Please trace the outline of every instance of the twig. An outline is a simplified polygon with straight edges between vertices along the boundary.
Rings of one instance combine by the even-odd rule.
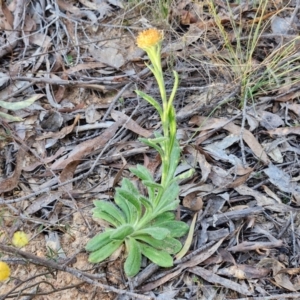
[[[106,121],[106,119],[110,113],[116,102],[122,95],[133,83],[131,82],[129,83],[127,83],[117,94],[114,98],[106,112],[102,120],[102,122]]]
[[[283,235],[287,229],[288,229],[291,224],[291,218],[289,218],[286,223],[284,227],[282,229],[277,236],[278,239],[280,239]]]
[[[276,300],[281,299],[281,300],[285,298],[294,299],[300,299],[300,293],[295,293],[291,294],[280,294],[269,296],[258,297],[244,298],[239,298],[235,300],[238,300],[271,300]]]

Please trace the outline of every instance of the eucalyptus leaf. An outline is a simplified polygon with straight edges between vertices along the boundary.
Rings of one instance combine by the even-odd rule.
[[[0,118],[5,119],[11,121],[13,121],[18,122],[23,120],[22,118],[13,116],[2,112],[0,112]]]
[[[186,179],[190,178],[195,172],[195,169],[191,169],[175,177],[171,182],[173,182]]]
[[[26,100],[17,102],[12,102],[0,101],[0,106],[6,109],[11,110],[19,110],[27,107],[34,103],[37,99],[41,98],[44,95],[38,94],[37,94]]]

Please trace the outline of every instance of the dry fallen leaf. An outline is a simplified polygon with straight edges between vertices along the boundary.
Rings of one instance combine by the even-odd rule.
[[[14,172],[12,176],[8,178],[1,181],[0,182],[0,193],[2,193],[10,191],[16,187],[19,183],[19,178],[21,174],[23,167],[24,158],[26,151],[21,147],[20,147],[17,154],[16,160],[16,164]]]
[[[122,112],[113,110],[111,113],[112,118],[117,122],[119,122],[126,128],[140,135],[140,136],[147,137],[151,136],[152,132],[149,131],[143,128],[139,125],[133,120],[127,116],[123,113]]]
[[[262,267],[264,267],[272,269],[275,281],[279,286],[291,291],[295,292],[296,290],[294,287],[287,274],[280,272],[281,270],[285,269],[285,266],[277,260],[273,258],[263,258],[257,265],[257,266]]]
[[[118,122],[116,122],[108,128],[104,130],[102,134],[96,138],[85,141],[74,147],[74,148],[71,152],[67,154],[67,159],[65,155],[59,159],[52,164],[51,169],[53,170],[62,169],[71,162],[75,160],[79,160],[83,157],[89,154],[93,151],[98,149],[103,146],[110,140],[112,139],[120,125]]]
[[[198,211],[202,209],[203,205],[203,201],[201,197],[197,196],[198,192],[193,192],[186,195],[183,200],[183,206],[193,211]]]
[[[249,130],[243,129],[243,130],[238,126],[233,123],[232,122],[228,123],[228,119],[222,118],[216,119],[218,118],[208,118],[200,116],[194,116],[188,123],[200,126],[199,131],[215,129],[223,129],[227,130],[238,137],[243,131],[243,139],[247,144],[256,156],[259,159],[265,164],[269,164],[269,160],[264,150],[260,144],[254,136]]]
[[[236,265],[218,270],[217,274],[232,277],[234,277],[238,279],[246,279],[263,278],[267,276],[267,275],[271,270],[267,268],[260,268],[248,265],[236,264],[238,265]]]

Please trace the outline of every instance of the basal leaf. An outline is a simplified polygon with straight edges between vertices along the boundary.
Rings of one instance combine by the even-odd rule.
[[[115,227],[117,227],[121,225],[120,221],[113,217],[109,214],[105,212],[101,211],[101,209],[94,208],[93,211],[93,217],[96,218],[102,219],[106,221]]]
[[[174,200],[174,201],[170,203],[165,205],[166,206],[159,207],[159,210],[156,211],[159,211],[161,213],[169,211],[172,211],[176,210],[178,206],[180,201],[178,200]]]
[[[122,197],[128,201],[135,207],[137,212],[138,212],[138,216],[142,215],[141,214],[141,206],[140,202],[138,198],[139,197],[139,193],[138,192],[134,194],[134,192],[129,191],[122,188],[117,188],[116,191],[117,195]]]
[[[125,218],[128,223],[131,223],[133,219],[133,218],[132,208],[135,209],[133,205],[127,201],[127,200],[120,196],[116,193],[114,199],[115,202],[122,211],[124,214]]]
[[[174,182],[166,189],[160,199],[160,201],[157,205],[157,211],[160,211],[161,208],[165,208],[166,206],[167,205],[174,202],[177,198],[179,193],[179,187],[177,183],[175,182]],[[164,211],[166,211],[165,209]]]
[[[168,229],[170,232],[170,236],[173,237],[180,237],[184,235],[188,232],[189,228],[189,227],[185,222],[179,221],[173,220],[175,221],[166,221],[159,224],[159,227],[162,227]]]
[[[88,258],[89,262],[93,263],[97,263],[103,261],[113,253],[122,245],[123,241],[118,240],[114,240],[102,247],[98,250],[91,253]]]
[[[152,247],[142,243],[139,243],[142,254],[148,258],[149,260],[158,265],[162,267],[169,267],[173,266],[173,260],[171,256],[167,253],[163,251],[160,251]]]
[[[168,229],[160,227],[151,227],[147,228],[141,229],[135,232],[132,236],[134,236],[142,234],[147,234],[153,237],[158,240],[162,240],[167,237],[170,233]]]
[[[126,242],[126,246],[128,255],[124,265],[124,269],[127,276],[132,277],[136,275],[139,271],[140,270],[142,257],[141,252],[139,245],[139,244],[136,240],[132,238],[128,238],[125,242]]]
[[[151,174],[147,168],[141,165],[137,165],[137,168],[130,168],[130,171],[139,178],[143,181],[151,182],[155,182],[152,175]],[[147,187],[149,198],[152,199],[154,198],[154,189]]]
[[[137,188],[135,186],[129,179],[125,178],[122,181],[121,188],[122,190],[126,190],[134,194],[135,195],[139,194],[139,192]]]
[[[147,198],[141,195],[139,196],[139,200],[144,206],[148,211],[152,211],[153,210],[153,206],[151,201]]]
[[[126,223],[126,219],[124,213],[112,203],[102,200],[96,200],[93,202],[97,210],[99,209],[104,212],[108,214],[109,214],[116,219],[122,224]]]
[[[112,229],[111,231],[111,229],[104,232],[100,233],[95,236],[89,241],[85,247],[86,250],[90,252],[96,251],[97,250],[109,243],[111,241],[110,237]]]
[[[127,222],[128,223],[132,224],[136,222],[139,218],[140,214],[134,205],[116,191],[116,193],[114,199],[118,206],[122,207],[123,212],[124,211],[126,210]]]
[[[154,219],[149,223],[154,227],[159,227],[159,224],[164,223],[162,222],[170,221],[175,219],[175,214],[172,212],[165,212],[161,214],[160,214]]]
[[[130,225],[129,224],[125,224],[117,228],[111,232],[110,239],[115,240],[124,240],[126,237],[134,232],[134,228]]]
[[[162,240],[158,240],[148,235],[139,235],[134,237],[136,238],[134,239],[140,240],[159,250],[162,250],[170,254],[174,254],[178,253],[181,249],[182,248],[182,244],[177,239],[170,237],[166,237],[166,238]]]

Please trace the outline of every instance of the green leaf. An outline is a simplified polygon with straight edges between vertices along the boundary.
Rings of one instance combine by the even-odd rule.
[[[138,235],[134,238],[144,242],[157,249],[161,250],[170,254],[175,254],[179,252],[182,247],[182,244],[177,239],[170,237],[166,237],[166,238],[162,240],[158,240],[148,235]]]
[[[15,121],[19,122],[17,121],[22,121],[23,119],[19,117],[17,117],[1,112],[0,113],[0,117],[7,120],[11,121]]]
[[[126,190],[134,194],[135,195],[139,194],[139,192],[138,190],[135,186],[129,179],[125,178],[122,180],[121,189]]]
[[[100,233],[95,236],[89,241],[85,247],[86,250],[90,252],[96,251],[97,250],[104,246],[111,241],[110,237],[112,229],[111,231],[111,229],[104,232]]]
[[[154,181],[153,177],[147,168],[141,165],[137,165],[137,168],[130,168],[130,171],[139,178],[143,181],[151,182],[155,182]],[[150,199],[153,199],[155,195],[154,194],[154,190],[151,188],[147,187],[148,193]]]
[[[153,237],[158,240],[162,240],[167,237],[170,233],[170,232],[168,229],[160,227],[151,227],[147,228],[144,228],[139,230],[135,232],[132,236],[134,236],[142,234],[147,234]]]
[[[154,219],[150,222],[151,226],[153,225],[153,227],[159,227],[160,224],[166,222],[166,221],[170,221],[175,219],[175,214],[172,212],[165,212],[159,215]]]
[[[137,165],[137,167],[135,168],[130,168],[129,170],[135,175],[142,180],[150,181],[154,182],[153,176],[151,174],[149,170],[145,167],[141,165]]]
[[[160,251],[152,247],[142,243],[139,243],[142,254],[148,258],[149,260],[158,265],[162,267],[169,267],[173,266],[173,260],[171,256],[167,253],[163,251]]]
[[[171,202],[172,203],[166,204],[166,205],[159,208],[159,211],[157,208],[157,212],[158,211],[161,213],[169,211],[172,211],[176,210],[180,202],[179,200],[175,200]]]
[[[153,98],[147,94],[141,91],[137,90],[135,91],[137,95],[141,96],[143,98],[153,106],[158,112],[161,117],[162,115],[162,108],[158,102]]]
[[[96,263],[100,262],[104,260],[108,257],[113,253],[122,245],[123,241],[118,240],[114,240],[102,247],[98,250],[90,254],[88,260],[92,263]]]
[[[153,206],[151,201],[147,198],[141,195],[139,196],[139,200],[144,206],[148,211],[152,211],[153,210]]]
[[[136,221],[138,216],[136,208],[130,202],[120,195],[119,194],[117,191],[114,197],[114,199],[115,203],[121,208],[126,218],[127,223],[132,223]]]
[[[126,237],[134,232],[134,228],[130,225],[128,223],[117,228],[111,232],[110,239],[115,240],[124,240]]]
[[[162,185],[152,181],[148,181],[144,180],[142,182],[146,187],[150,187],[159,190],[157,191],[161,191],[163,188],[163,186]]]
[[[170,163],[171,161],[169,171],[167,177],[167,182],[171,182],[171,181],[174,177],[175,172],[179,162],[180,156],[180,148],[179,144],[177,140],[175,140],[173,146],[173,148],[169,159]]]
[[[122,224],[126,223],[125,214],[112,203],[102,200],[95,200],[93,202],[96,208],[96,210],[100,209],[102,211],[110,215],[114,218],[116,219]]]
[[[141,206],[140,202],[138,198],[139,197],[139,193],[137,192],[135,193],[122,188],[122,187],[120,188],[116,188],[116,193],[120,196],[127,200],[128,201],[135,207],[138,214],[138,216],[140,216],[142,211],[141,210]]]
[[[19,110],[27,107],[34,103],[37,99],[41,98],[44,95],[38,94],[37,94],[26,100],[18,102],[12,102],[0,101],[0,106],[6,109],[11,110]]]
[[[139,245],[139,244],[135,239],[131,238],[125,240],[128,254],[127,258],[124,265],[124,269],[127,276],[132,277],[136,275],[139,271],[140,270],[142,257],[141,252]]]
[[[100,210],[101,209],[94,208],[93,211],[93,217],[95,218],[102,219],[106,221],[115,227],[117,227],[121,225],[121,223],[117,219],[113,217],[109,214]]]
[[[149,139],[143,138],[139,138],[140,141],[149,146],[153,148],[154,148],[162,157],[164,153],[161,147],[156,144],[151,142],[151,139],[149,142]]]
[[[127,222],[131,223],[136,222],[137,218],[139,218],[141,213],[141,208],[140,204],[138,200],[132,198],[128,199],[120,194],[119,191],[121,189],[129,192],[133,195],[139,195],[139,192],[132,182],[126,178],[125,177],[122,181],[121,188],[117,188],[116,191],[115,197],[115,201],[124,211],[127,217]],[[130,202],[131,199],[134,202]]]
[[[166,205],[167,205],[174,202],[177,198],[179,193],[179,187],[177,183],[175,182],[174,182],[166,189],[160,199],[160,201],[161,202],[157,203],[157,211],[161,211],[159,210],[166,207]],[[166,211],[165,209],[164,211]]]
[[[177,91],[179,83],[179,78],[178,73],[174,70],[173,69],[174,80],[175,78],[171,94],[168,101],[168,105],[171,106],[172,104]]]
[[[167,139],[169,138],[162,136],[158,136],[160,137],[152,138],[148,138],[148,141],[153,143],[156,144],[161,144],[169,140]]]
[[[159,227],[162,227],[168,229],[170,232],[170,236],[173,237],[180,237],[184,235],[188,232],[189,228],[189,227],[185,222],[173,220],[174,221],[166,221],[159,224]]]

